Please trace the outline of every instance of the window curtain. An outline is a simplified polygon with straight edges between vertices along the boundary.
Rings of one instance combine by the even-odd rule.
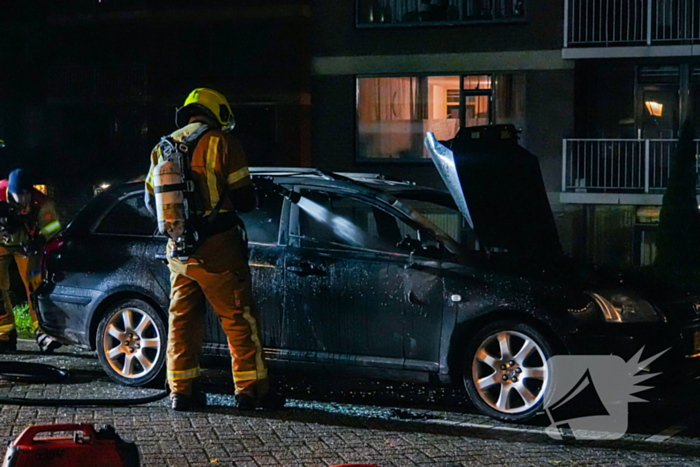
[[[360,158],[413,158],[422,156],[423,120],[427,118],[427,78],[411,77],[398,77],[394,78],[363,78],[359,80],[358,93],[358,115],[360,151]]]

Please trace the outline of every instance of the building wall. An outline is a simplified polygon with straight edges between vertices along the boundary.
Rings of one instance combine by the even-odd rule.
[[[332,170],[367,172],[379,172],[437,187],[443,186],[430,160],[417,162],[356,162],[356,74],[339,75],[316,75],[313,80],[313,122],[312,165]],[[573,127],[573,70],[525,70],[526,92],[525,106],[526,116],[521,144],[539,157],[544,180],[548,192],[561,190],[561,156],[562,138],[569,137]],[[453,70],[458,75],[460,70]]]
[[[562,139],[572,136],[574,119],[574,99],[573,70],[536,70],[527,73],[527,84],[526,117],[524,146],[534,154],[538,156],[547,192],[561,191]]]
[[[563,2],[527,2],[525,19],[521,22],[471,25],[436,26],[356,27],[356,2],[352,0],[332,2],[318,0],[313,2],[315,32],[313,73],[312,164],[334,170],[380,172],[438,187],[441,182],[430,161],[414,162],[356,162],[356,76],[395,76],[415,74],[458,75],[506,71],[526,74],[526,116],[522,144],[540,157],[543,174],[548,191],[560,189],[561,139],[570,133],[573,126],[573,63],[561,59],[563,28]]]
[[[563,2],[555,1],[548,2],[527,0],[525,21],[521,23],[504,23],[476,25],[369,28],[359,28],[355,26],[355,0],[324,1],[316,0],[313,5],[317,27],[318,40],[314,52],[316,56],[373,55],[382,55],[420,53],[447,53],[527,50],[544,50],[561,49],[563,33]]]

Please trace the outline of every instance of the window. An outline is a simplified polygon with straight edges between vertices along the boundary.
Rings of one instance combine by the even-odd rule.
[[[108,212],[95,231],[98,233],[141,236],[153,236],[157,227],[157,223],[156,219],[152,217],[145,206],[143,198],[143,194],[139,194],[130,196],[122,200]]]
[[[433,201],[427,201],[412,199],[402,199],[403,204],[413,210],[417,211],[428,220],[467,250],[479,250],[478,242],[473,230],[469,227],[461,213],[454,206],[446,206]]]
[[[449,76],[371,77],[359,78],[357,84],[357,136],[358,160],[420,160],[430,158],[423,144],[426,132],[433,132],[438,140],[447,140],[453,138],[460,127],[483,125],[494,123],[511,123],[522,128],[524,117],[524,101],[525,89],[523,76],[516,74]]]
[[[416,242],[421,238],[417,230],[391,214],[361,200],[337,194],[320,191],[301,190],[302,200],[299,204],[299,236],[301,240],[301,246],[312,247],[327,246],[344,247],[396,252],[409,250],[411,245],[407,238]]]
[[[239,214],[246,228],[249,241],[254,243],[271,244],[278,244],[278,239],[279,229],[283,198],[276,194],[263,192],[259,190],[257,193],[258,197],[258,207],[249,213],[241,213]]]
[[[524,19],[524,0],[357,0],[357,25],[363,27],[377,27],[397,25],[414,25],[444,23],[498,22],[520,20]]]
[[[681,89],[680,79],[682,70],[680,66],[672,66],[643,66],[638,68],[638,82],[637,95],[640,102],[638,106],[641,112],[641,137],[645,139],[671,139],[676,138],[679,130],[681,99]],[[683,74],[687,73],[685,67],[683,67]]]

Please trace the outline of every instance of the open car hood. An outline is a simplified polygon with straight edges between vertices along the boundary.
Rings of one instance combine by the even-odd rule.
[[[430,131],[424,141],[443,180],[466,221],[474,231],[481,245],[491,251],[506,251],[513,255],[548,260],[562,255],[562,250],[553,216],[546,193],[537,157],[518,145],[516,129],[511,125],[493,125],[488,126],[461,128],[453,140],[438,142]]]

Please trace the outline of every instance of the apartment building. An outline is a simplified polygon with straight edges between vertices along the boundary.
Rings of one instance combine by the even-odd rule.
[[[341,2],[318,2],[313,6],[317,28],[313,62],[313,161],[317,165],[343,170],[376,171],[436,185],[441,184],[421,145],[424,132],[433,130],[439,139],[450,139],[460,126],[510,122],[522,129],[521,144],[538,156],[565,250],[573,256],[623,266],[651,264],[655,254],[655,228],[680,124],[687,118],[700,125],[691,108],[700,105],[700,63],[697,59],[700,5],[692,0],[575,0],[536,2],[525,0],[357,0]]]
[[[173,127],[173,112],[193,86],[216,87],[230,98],[254,165],[316,166],[333,170],[378,172],[439,187],[441,182],[421,143],[426,131],[433,131],[439,139],[450,139],[461,126],[511,122],[521,129],[521,144],[538,156],[565,250],[573,256],[620,265],[644,265],[653,261],[656,223],[680,124],[687,118],[700,125],[692,109],[700,104],[700,6],[692,0],[415,0],[248,0],[231,2],[167,0],[80,0],[65,5],[45,0],[15,4],[1,20],[0,56],[9,71],[0,75],[0,137],[6,141],[0,168],[4,172],[21,163],[34,165],[48,181],[85,180],[87,187],[140,175],[144,154]]]
[[[656,254],[655,238],[659,212],[681,123],[690,118],[696,130],[700,129],[700,119],[694,109],[700,109],[700,4],[695,0],[565,0],[562,58],[575,64],[575,137],[564,139],[562,147],[562,173],[560,203],[581,207],[584,237],[580,246],[592,260],[605,261],[628,265],[647,265],[652,263]]]

